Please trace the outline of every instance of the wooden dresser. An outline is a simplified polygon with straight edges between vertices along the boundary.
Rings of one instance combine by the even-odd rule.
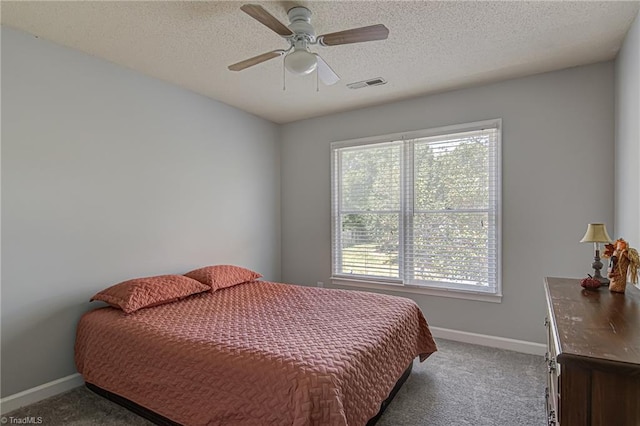
[[[606,286],[595,291],[582,289],[579,279],[545,278],[545,286],[548,314],[545,322],[548,330],[546,363],[548,367],[547,406],[548,424],[556,426],[596,425],[601,426],[640,426],[640,290],[628,284],[625,294],[611,293]]]

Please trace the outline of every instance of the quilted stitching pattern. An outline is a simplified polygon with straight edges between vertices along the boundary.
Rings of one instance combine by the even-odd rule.
[[[193,294],[205,291],[210,290],[210,287],[195,280],[181,275],[163,275],[161,276],[138,278],[122,282],[106,289],[93,296],[89,301],[99,300],[107,303],[114,307],[122,309],[126,313],[131,313],[139,309],[153,306],[174,301]]]
[[[201,293],[177,303],[139,311],[134,315],[125,316],[111,308],[96,309],[84,315],[78,326],[76,345],[76,366],[87,381],[131,400],[177,422],[188,425],[362,425],[376,413],[404,369],[416,355],[425,360],[436,348],[421,311],[413,301],[399,297],[343,290],[319,289],[260,281],[246,283],[214,292]]]
[[[259,279],[262,275],[248,269],[232,265],[216,265],[200,268],[189,272],[184,275],[198,281],[211,287],[212,291]]]

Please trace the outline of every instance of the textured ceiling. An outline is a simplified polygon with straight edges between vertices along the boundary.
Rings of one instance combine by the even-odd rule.
[[[227,71],[228,65],[264,52],[288,47],[283,39],[241,11],[242,2],[185,2],[175,1],[135,2],[59,2],[1,1],[1,20],[3,24],[85,52],[194,91],[278,123],[282,123],[462,87],[606,60],[614,58],[628,29],[639,9],[640,2],[548,2],[318,1],[299,1],[247,2],[261,5],[284,23],[289,24],[286,13],[291,6],[304,5],[313,11],[312,23],[318,34],[381,23],[390,29],[388,40],[331,47],[314,47],[342,79],[337,85],[316,87],[316,77],[286,74],[286,91],[283,91],[283,59],[278,58],[239,72]],[[345,84],[382,76],[389,84],[355,90],[347,88]]]

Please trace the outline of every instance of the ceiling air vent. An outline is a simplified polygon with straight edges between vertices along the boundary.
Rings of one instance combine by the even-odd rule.
[[[379,77],[367,80],[348,84],[346,85],[351,89],[357,89],[366,87],[371,86],[383,85],[387,83],[387,81],[380,77]]]

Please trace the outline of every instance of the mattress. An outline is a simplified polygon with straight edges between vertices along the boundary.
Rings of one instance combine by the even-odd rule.
[[[128,315],[114,308],[106,307],[87,312],[80,320],[77,331],[75,359],[77,368],[87,382],[120,396],[178,423],[188,425],[363,425],[374,416],[408,364],[418,355],[423,362],[436,348],[425,319],[417,305],[412,300],[391,296],[344,290],[320,289],[263,281],[254,281],[212,292],[201,293],[179,301],[141,310]]]

